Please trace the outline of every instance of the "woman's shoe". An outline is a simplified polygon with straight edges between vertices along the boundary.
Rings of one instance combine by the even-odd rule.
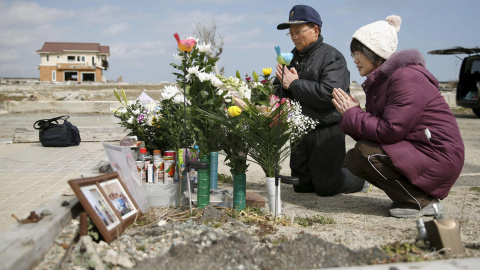
[[[391,216],[401,218],[410,218],[424,216],[433,216],[436,214],[435,210],[433,206],[435,203],[437,206],[438,212],[443,212],[443,208],[439,201],[436,199],[434,199],[426,206],[419,210],[415,209],[405,208],[393,208],[389,210]]]

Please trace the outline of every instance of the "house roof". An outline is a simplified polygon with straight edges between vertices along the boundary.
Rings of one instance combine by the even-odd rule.
[[[102,46],[98,43],[78,43],[56,42],[45,42],[42,49],[35,51],[38,53],[49,53],[53,52],[55,53],[69,51],[95,51],[101,54],[105,54],[110,55],[109,50],[109,46]]]

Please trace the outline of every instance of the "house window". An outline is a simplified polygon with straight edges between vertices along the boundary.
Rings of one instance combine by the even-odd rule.
[[[85,56],[82,56],[81,58],[82,60],[80,61],[85,62]]]
[[[52,81],[56,81],[56,71],[52,71]]]
[[[69,62],[75,62],[75,56],[67,56],[68,63]]]
[[[86,82],[89,81],[94,82],[95,80],[95,73],[82,73],[82,82]]]
[[[48,63],[49,59],[49,55],[46,55],[46,60]]]
[[[95,65],[95,57],[92,57],[92,65]]]
[[[76,71],[68,71],[64,72],[64,81],[78,81],[78,72]]]

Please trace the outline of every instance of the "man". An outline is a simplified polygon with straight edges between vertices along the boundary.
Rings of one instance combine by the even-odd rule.
[[[330,196],[342,193],[351,193],[361,191],[366,181],[355,176],[344,167],[345,150],[345,135],[339,126],[341,117],[332,103],[332,93],[334,88],[346,89],[347,94],[349,91],[350,77],[344,57],[337,49],[323,42],[321,31],[322,21],[318,12],[310,6],[304,5],[295,5],[289,13],[289,20],[276,26],[278,30],[289,29],[288,34],[296,47],[291,51],[294,55],[289,67],[282,69],[282,65],[277,65],[276,83],[282,82],[283,90],[280,86],[277,94],[300,102],[304,114],[318,121],[317,127],[303,137],[297,148],[291,153],[290,164],[292,175],[300,179],[299,185],[294,185],[294,190],[299,193],[314,192],[321,196]]]

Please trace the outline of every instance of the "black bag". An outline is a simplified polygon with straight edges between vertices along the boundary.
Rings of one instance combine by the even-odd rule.
[[[70,117],[68,116],[61,116],[56,118],[48,119],[44,119],[36,121],[33,126],[35,129],[39,130],[39,139],[44,147],[63,147],[77,145],[81,142],[81,140],[78,128],[66,120]],[[59,120],[63,120],[62,124],[57,123]]]

